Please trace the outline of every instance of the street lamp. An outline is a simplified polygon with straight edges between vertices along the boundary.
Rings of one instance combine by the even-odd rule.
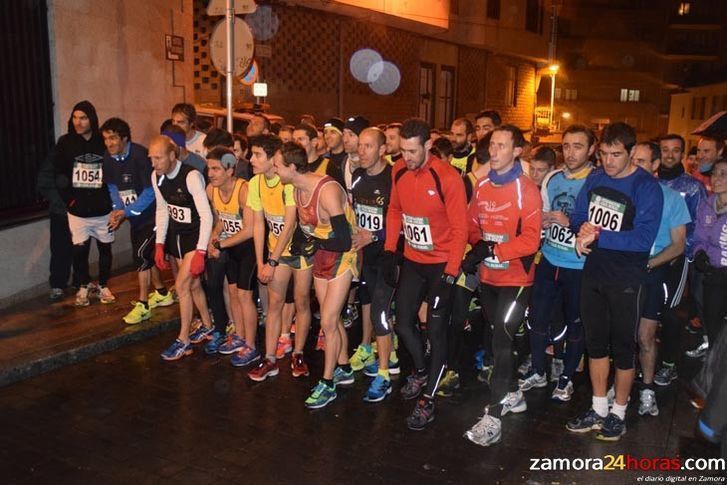
[[[559,64],[551,64],[548,68],[551,75],[551,92],[550,107],[549,122],[549,126],[552,127],[553,123],[554,100],[555,94],[555,81],[556,75],[559,70]]]

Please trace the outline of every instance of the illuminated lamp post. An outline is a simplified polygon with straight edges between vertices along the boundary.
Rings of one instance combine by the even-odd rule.
[[[553,123],[554,108],[555,88],[555,82],[556,76],[559,70],[559,64],[551,64],[548,68],[551,75],[551,90],[550,105],[549,122],[549,126],[552,127]]]

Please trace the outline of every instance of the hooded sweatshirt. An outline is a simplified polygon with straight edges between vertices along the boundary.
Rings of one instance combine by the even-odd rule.
[[[60,137],[57,144],[53,163],[57,186],[61,197],[66,204],[69,213],[79,217],[89,217],[102,216],[109,213],[112,207],[108,189],[103,180],[103,156],[106,149],[99,128],[98,118],[94,107],[89,101],[82,101],[75,105],[68,122],[68,133]],[[91,137],[87,140],[82,136],[76,133],[73,123],[73,116],[74,111],[82,111],[87,115],[91,123]]]

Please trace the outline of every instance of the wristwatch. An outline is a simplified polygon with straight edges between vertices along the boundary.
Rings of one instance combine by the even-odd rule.
[[[379,240],[378,236],[376,234],[372,233],[371,240],[373,242],[378,242]]]
[[[446,283],[451,285],[455,283],[456,279],[454,276],[447,274],[443,274],[443,277]]]
[[[280,263],[276,260],[271,258],[269,258],[267,262],[269,266],[273,267],[277,267],[279,264]]]
[[[220,250],[222,249],[220,245],[220,241],[218,240],[216,240],[212,245],[215,249]]]

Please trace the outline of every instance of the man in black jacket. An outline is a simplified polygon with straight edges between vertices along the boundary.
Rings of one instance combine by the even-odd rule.
[[[115,298],[106,285],[110,274],[112,260],[111,245],[115,235],[108,225],[109,217],[112,207],[108,189],[103,180],[103,157],[105,146],[99,130],[98,118],[94,107],[89,101],[82,101],[74,106],[68,124],[68,132],[58,140],[53,161],[58,191],[68,210],[68,220],[73,242],[73,267],[80,287],[76,296],[76,306],[89,306],[89,286],[90,280],[88,260],[90,248],[90,238],[96,239],[99,253],[99,296],[102,303],[113,303]]]

